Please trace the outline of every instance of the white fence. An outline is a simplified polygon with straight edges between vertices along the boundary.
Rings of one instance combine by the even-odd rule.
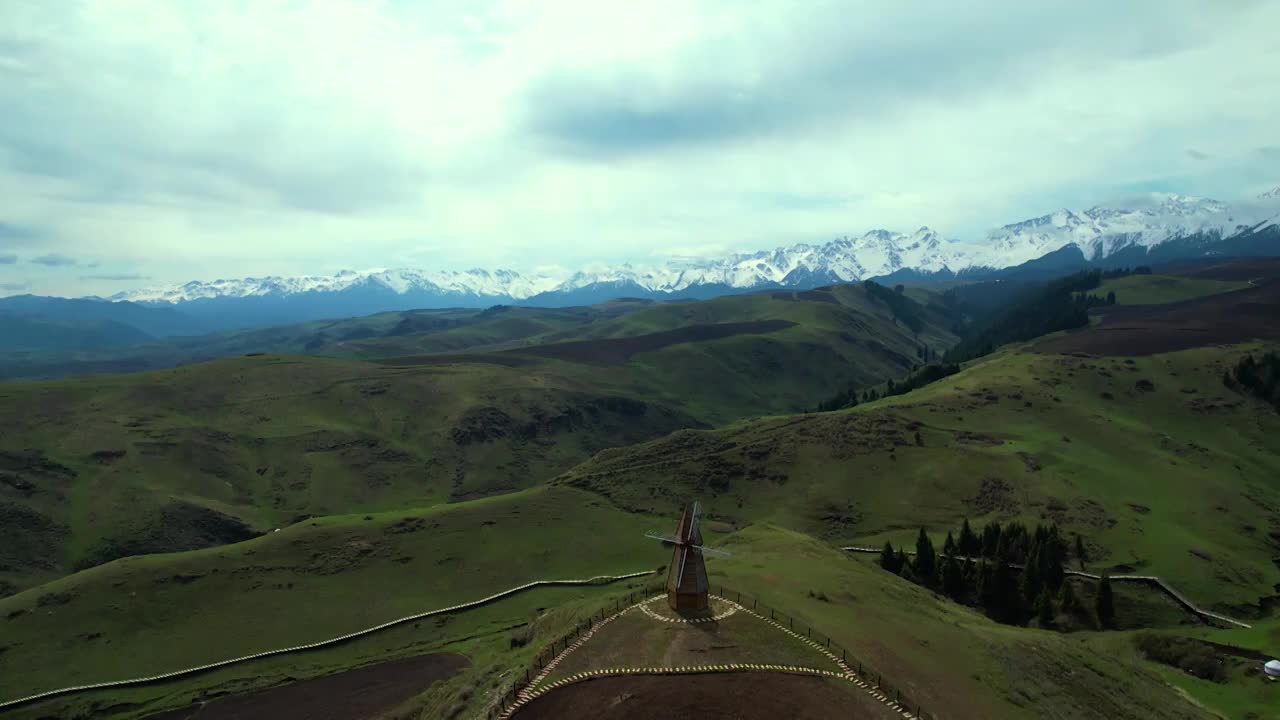
[[[1244,628],[1251,628],[1251,625],[1229,617],[1200,608],[1162,579],[1156,576],[1140,575],[1108,575],[1111,580],[1120,581],[1143,582],[1154,585],[1187,610],[1203,618],[1222,622]],[[840,549],[851,552],[870,553],[880,553],[883,549],[858,546],[847,546]],[[1065,574],[1097,580],[1101,579],[1100,575],[1068,569],[1064,569]],[[985,559],[957,556],[957,559],[973,562],[979,562]],[[1022,565],[1010,563],[1010,567],[1022,569]],[[914,551],[904,551],[909,555],[914,555]]]
[[[539,580],[505,590],[481,599],[411,615],[340,636],[304,645],[275,649],[157,675],[62,688],[8,701],[0,702],[0,710],[9,709],[19,705],[84,691],[157,682],[228,666],[260,658],[314,649],[343,642],[405,623],[436,615],[474,608],[529,589],[540,586],[605,584],[653,574],[654,570],[612,576],[599,576],[583,580]]]

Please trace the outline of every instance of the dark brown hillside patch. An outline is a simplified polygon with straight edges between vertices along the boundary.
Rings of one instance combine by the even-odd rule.
[[[60,549],[68,533],[68,529],[63,525],[33,509],[17,504],[0,501],[0,572],[21,572],[33,570],[52,570],[57,568],[61,559]]]
[[[1280,258],[1268,257],[1256,257],[1252,258],[1237,258],[1207,265],[1201,262],[1176,263],[1157,269],[1162,274],[1176,275],[1186,277],[1228,281],[1243,281],[1280,278]]]
[[[177,501],[140,515],[132,526],[102,540],[90,547],[76,563],[76,569],[85,569],[123,557],[146,554],[185,551],[238,542],[256,537],[259,533],[239,519],[203,506]]]
[[[190,720],[197,717],[201,720],[349,720],[353,718],[379,717],[423,692],[433,683],[451,677],[470,663],[466,658],[457,654],[440,653],[390,661],[313,679],[303,680],[249,694],[217,698],[183,709],[150,716],[145,720]]]
[[[711,341],[746,334],[767,334],[791,327],[796,324],[784,319],[690,325],[670,330],[625,337],[553,343],[489,353],[452,353],[388,358],[374,361],[384,364],[398,366],[476,363],[493,364],[511,367],[523,367],[537,364],[537,358],[543,358],[585,363],[612,365],[627,363],[635,354],[656,351],[675,344]]]
[[[627,362],[632,356],[640,353],[656,351],[675,344],[711,341],[746,334],[758,334],[771,333],[794,326],[793,322],[776,319],[756,321],[692,325],[671,330],[627,337],[557,343],[508,351],[502,354],[516,354],[549,358],[577,362],[607,364],[619,364]]]
[[[1085,352],[1094,355],[1119,356],[1143,356],[1217,344],[1233,344],[1258,339],[1280,339],[1280,280],[1272,280],[1261,286],[1164,305],[1110,307],[1097,326],[1040,341],[1032,349],[1036,352],[1066,354]]]
[[[879,720],[901,717],[845,681],[798,675],[751,672],[661,676],[657,675],[605,677],[575,683],[547,693],[522,708],[513,716],[519,720],[538,720],[542,718],[613,718],[617,720],[665,720],[669,718],[703,718],[707,720],[797,718],[823,719],[836,717],[854,720]]]
[[[976,515],[985,515],[991,513],[1011,514],[1019,511],[1020,505],[1015,496],[1013,486],[1008,482],[1000,478],[989,477],[983,479],[977,493],[973,496],[964,500],[965,505]]]

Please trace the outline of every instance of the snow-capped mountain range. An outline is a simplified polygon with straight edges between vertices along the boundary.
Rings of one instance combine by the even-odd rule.
[[[909,234],[880,229],[819,244],[804,244],[713,258],[672,260],[655,266],[623,265],[582,270],[568,275],[524,274],[511,270],[430,271],[403,269],[344,271],[331,276],[271,277],[193,281],[180,286],[120,292],[109,300],[178,305],[218,300],[281,299],[342,293],[359,293],[399,297],[420,307],[531,301],[560,297],[570,304],[587,290],[647,293],[662,296],[716,288],[726,291],[774,287],[799,287],[890,276],[907,271],[927,274],[968,272],[1015,267],[1069,247],[1078,248],[1085,261],[1096,262],[1125,251],[1149,252],[1156,247],[1193,237],[1223,239],[1280,221],[1280,187],[1235,206],[1210,199],[1170,194],[1153,194],[1137,198],[1124,207],[1098,206],[1082,211],[1063,210],[994,229],[983,243],[947,239],[925,226]]]

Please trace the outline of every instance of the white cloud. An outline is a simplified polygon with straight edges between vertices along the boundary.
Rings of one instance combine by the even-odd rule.
[[[1087,204],[1143,183],[1170,182],[1226,199],[1267,184],[1280,82],[1280,54],[1269,30],[1280,23],[1280,5],[1264,2],[880,3],[694,2],[368,2],[353,0],[236,3],[15,0],[0,6],[0,196],[7,198],[0,225],[32,229],[4,243],[26,257],[53,255],[104,261],[112,275],[145,274],[158,282],[251,274],[328,272],[344,267],[562,266],[697,253],[709,248],[752,249],[885,227],[912,229],[924,223],[958,236],[1065,204]],[[50,272],[30,280],[39,292],[118,291]]]

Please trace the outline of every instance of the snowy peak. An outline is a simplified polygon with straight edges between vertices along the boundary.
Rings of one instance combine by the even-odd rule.
[[[1096,260],[1131,247],[1147,248],[1200,233],[1223,238],[1280,218],[1280,186],[1236,207],[1215,200],[1169,193],[1154,193],[1079,211],[1066,208],[994,229],[981,244],[947,239],[925,225],[908,234],[881,228],[816,244],[801,243],[765,250],[708,258],[678,258],[648,266],[628,264],[587,266],[567,276],[527,275],[511,270],[428,271],[408,269],[343,270],[331,276],[267,277],[188,282],[182,286],[120,293],[109,299],[171,304],[218,298],[284,297],[305,293],[369,292],[428,298],[451,303],[518,302],[545,293],[564,292],[593,287],[637,288],[654,293],[679,293],[695,287],[717,286],[740,289],[863,280],[909,270],[930,273],[981,268],[995,269],[1019,265],[1073,245],[1088,259]]]
[[[398,295],[417,293],[460,297],[503,297],[519,300],[554,289],[560,285],[560,279],[542,275],[525,276],[510,270],[481,270],[429,272],[409,269],[380,269],[361,272],[343,270],[331,276],[280,277],[272,276],[232,280],[194,281],[177,287],[150,289],[118,293],[109,298],[114,301],[127,301],[171,304],[216,298],[283,297],[305,293],[336,292],[363,289],[380,290]]]
[[[1106,257],[1126,247],[1137,246],[1149,248],[1174,239],[1200,233],[1215,234],[1220,237],[1233,234],[1248,224],[1254,213],[1244,210],[1237,212],[1230,205],[1211,199],[1168,193],[1152,193],[1145,196],[1130,199],[1123,206],[1099,205],[1079,213],[1064,209],[1048,215],[999,228],[989,235],[992,245],[1004,255],[1003,259],[1024,262],[1071,245],[1078,247],[1087,259],[1094,260]]]

